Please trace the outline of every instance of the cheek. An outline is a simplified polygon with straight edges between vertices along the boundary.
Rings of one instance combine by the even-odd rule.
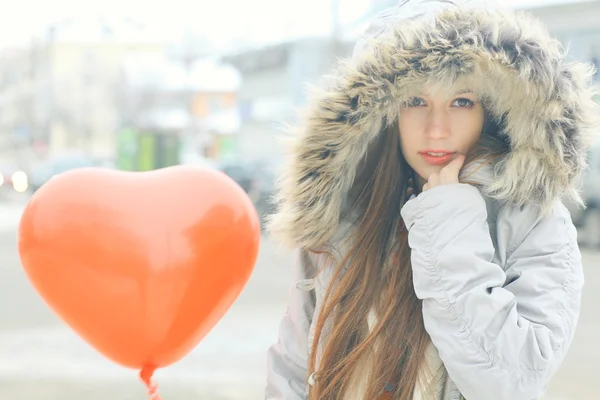
[[[411,154],[415,153],[419,149],[419,144],[414,135],[410,135],[410,131],[400,130],[399,133],[400,137],[400,141],[401,151],[404,157],[408,160],[411,158]]]
[[[469,130],[469,134],[468,141],[470,145],[474,145],[479,139],[481,135],[483,127],[483,125],[481,124],[476,124]]]
[[[412,150],[419,147],[419,133],[421,128],[418,119],[414,115],[410,115],[410,111],[406,111],[401,113],[398,121],[400,141],[402,147],[402,151],[405,156]]]
[[[483,112],[479,113],[474,110],[468,114],[462,115],[454,121],[454,127],[453,131],[457,133],[461,137],[460,141],[467,147],[471,147],[479,140],[483,127]]]
[[[484,123],[484,119],[483,110],[482,111],[481,109],[479,114],[475,120],[473,124],[472,135],[472,140],[473,144],[478,141],[480,137],[483,130]]]

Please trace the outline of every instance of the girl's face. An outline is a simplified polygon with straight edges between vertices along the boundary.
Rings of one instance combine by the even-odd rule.
[[[484,112],[479,100],[472,92],[461,90],[452,93],[446,92],[429,93],[425,91],[416,97],[412,97],[400,111],[399,116],[399,128],[400,140],[403,154],[407,162],[421,179],[421,183],[426,182],[431,174],[438,172],[458,154],[465,155],[476,143],[480,137],[484,122]]]

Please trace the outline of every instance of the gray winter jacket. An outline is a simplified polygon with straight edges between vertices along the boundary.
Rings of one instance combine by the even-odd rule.
[[[317,89],[292,144],[289,162],[280,182],[278,194],[279,209],[269,224],[274,237],[299,250],[296,284],[290,294],[288,310],[280,325],[279,340],[269,349],[266,399],[306,399],[310,382],[306,367],[322,300],[333,273],[326,260],[301,249],[327,247],[340,259],[353,226],[348,198],[360,188],[360,170],[376,154],[385,122],[395,120],[405,88],[431,79],[449,84],[466,76],[475,91],[489,100],[492,113],[501,118],[501,127],[512,147],[495,166],[481,169],[469,178],[473,185],[464,183],[438,186],[406,202],[393,218],[402,219],[408,228],[415,292],[422,301],[425,326],[448,374],[440,399],[537,400],[559,367],[571,343],[577,323],[584,279],[575,228],[560,198],[564,195],[579,198],[574,183],[585,168],[586,137],[598,128],[598,112],[590,90],[591,69],[581,64],[568,62],[560,43],[550,38],[536,20],[524,14],[423,0],[398,7],[371,30],[372,37],[360,44],[351,60],[340,65],[325,88]]]

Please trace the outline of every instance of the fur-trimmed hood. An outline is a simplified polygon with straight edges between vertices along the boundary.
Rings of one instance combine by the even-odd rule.
[[[510,139],[511,151],[497,163],[484,187],[486,194],[501,201],[539,205],[544,210],[564,194],[579,200],[575,183],[586,166],[585,157],[590,135],[598,129],[598,109],[592,98],[592,67],[582,63],[570,62],[561,44],[550,36],[540,22],[526,14],[490,7],[488,2],[462,0],[448,1],[406,0],[376,20],[366,38],[359,42],[352,57],[339,63],[323,87],[312,90],[308,107],[293,134],[288,162],[280,178],[275,199],[279,208],[269,221],[270,233],[289,246],[317,247],[332,238],[344,216],[346,200],[362,162],[387,124],[397,119],[400,106],[412,89],[427,84],[449,86],[462,79],[468,80],[469,88],[488,101],[487,108],[494,116],[502,118],[502,131]]]

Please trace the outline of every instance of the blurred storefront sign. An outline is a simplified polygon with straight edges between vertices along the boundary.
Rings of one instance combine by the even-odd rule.
[[[117,168],[122,170],[139,171],[147,171],[179,164],[180,154],[181,139],[180,135],[175,133],[149,130],[143,130],[125,129],[120,132],[118,141],[117,158]]]

